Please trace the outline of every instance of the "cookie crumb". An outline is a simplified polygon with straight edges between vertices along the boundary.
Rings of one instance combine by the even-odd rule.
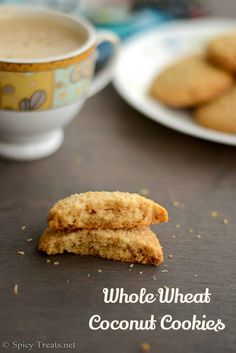
[[[173,200],[172,203],[173,206],[177,208],[184,208],[184,204],[177,200]]]
[[[18,284],[15,284],[13,290],[14,294],[17,295],[18,293]]]
[[[55,261],[54,264],[54,265],[58,266],[56,265],[59,265],[59,261]]]
[[[143,273],[144,272],[140,271],[139,274],[142,275]]]
[[[157,277],[154,275],[152,276],[153,280],[157,280]]]
[[[143,342],[140,347],[142,352],[145,352],[143,353],[148,352],[149,352],[151,348],[150,344],[145,342]]]
[[[178,224],[177,223],[176,228],[180,228],[180,224]]]
[[[139,195],[140,194],[144,196],[148,196],[150,193],[148,189],[142,188],[144,189],[140,189],[139,191]]]
[[[176,237],[176,235],[172,235],[172,238],[175,239]]]
[[[130,264],[129,267],[132,268],[134,267],[134,264]]]
[[[219,216],[219,212],[217,211],[211,211],[211,217],[213,218],[217,218]]]
[[[224,223],[222,224],[228,225],[229,222],[228,219],[224,218],[222,222]]]
[[[98,269],[97,272],[102,273],[102,270],[100,269]]]
[[[192,233],[193,233],[193,229],[189,229],[189,232]]]
[[[87,277],[90,277],[90,274],[88,272]]]
[[[169,259],[173,259],[173,254],[169,254],[168,257]]]
[[[26,226],[24,225],[20,228],[23,230],[27,229],[26,228]]]
[[[194,274],[194,277],[197,278],[199,276],[196,274]]]
[[[70,283],[70,280],[66,280],[66,283]]]
[[[49,259],[47,259],[46,262],[49,263],[52,261]]]
[[[131,271],[131,269],[128,270]]]
[[[29,238],[25,241],[30,242],[34,239],[30,238]]]
[[[16,253],[22,256],[26,253],[23,251],[19,251]]]
[[[164,273],[167,273],[168,271],[169,270],[165,269],[160,272]]]
[[[199,233],[197,236],[198,239],[201,239],[202,237]]]

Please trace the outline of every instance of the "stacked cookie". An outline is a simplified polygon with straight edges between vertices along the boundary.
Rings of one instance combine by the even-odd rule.
[[[108,259],[157,265],[161,264],[163,260],[163,253],[159,242],[155,234],[147,227],[151,224],[162,222],[166,222],[168,218],[167,211],[161,206],[153,201],[139,195],[121,192],[86,192],[88,193],[75,194],[57,202],[48,213],[48,227],[41,236],[39,242],[39,250],[46,252],[48,254],[55,254],[67,252],[83,255],[90,255],[103,257]]]
[[[209,61],[231,75],[234,79],[233,86],[214,100],[207,103],[195,110],[195,116],[198,123],[206,127],[230,133],[236,133],[236,85],[235,81],[236,67],[236,33],[230,33],[215,38],[209,42],[207,49],[207,57]]]
[[[236,88],[234,75],[236,72],[236,33],[232,33],[214,38],[207,44],[206,51],[202,56],[197,55],[184,58],[168,66],[156,76],[151,85],[150,92],[151,96],[168,106],[174,108],[193,108],[193,112],[197,122],[201,125],[213,129],[231,133],[236,133]]]

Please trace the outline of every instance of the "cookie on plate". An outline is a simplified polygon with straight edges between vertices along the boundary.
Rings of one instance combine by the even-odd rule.
[[[166,222],[168,218],[167,211],[160,205],[144,197],[137,194],[132,194],[124,192],[85,192],[87,193],[75,194],[57,202],[50,210],[48,216],[48,224],[49,228],[59,230],[73,230],[81,228],[91,229],[96,228],[109,228],[113,229],[120,228],[128,228],[152,224],[162,222]]]
[[[175,108],[179,108],[192,107],[211,100],[215,98],[231,87],[233,83],[231,75],[218,68],[211,65],[202,56],[192,56],[177,61],[167,67],[156,77],[151,86],[150,92],[151,96],[168,106]]]
[[[163,262],[163,253],[159,242],[154,233],[148,227],[138,227],[140,228],[124,229],[81,229],[73,232],[57,231],[49,229],[46,229],[39,239],[39,250],[47,253],[48,254],[59,254],[66,252],[83,255],[88,255],[97,256],[108,259],[126,262],[135,262],[143,264],[150,264],[158,266]]]
[[[217,130],[229,133],[236,133],[236,86],[225,94],[213,101],[209,103],[202,106],[195,110],[196,121],[200,124],[211,129]]]
[[[227,70],[232,72],[236,72],[236,32],[224,35],[215,38],[210,41],[207,48],[207,55],[210,61],[215,64]]]

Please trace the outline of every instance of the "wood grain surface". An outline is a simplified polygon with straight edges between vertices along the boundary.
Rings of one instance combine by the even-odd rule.
[[[131,353],[140,352],[140,344],[147,341],[151,346],[151,353],[232,353],[236,351],[235,331],[236,301],[235,297],[236,263],[235,259],[236,245],[236,152],[235,148],[196,139],[170,130],[147,119],[128,106],[115,92],[112,87],[108,87],[104,92],[89,100],[78,118],[66,128],[64,145],[56,154],[46,159],[30,163],[23,163],[0,160],[1,217],[0,222],[1,251],[0,262],[1,342],[9,341],[9,349],[0,348],[1,352],[17,350],[12,347],[12,341],[21,342],[75,342],[76,349],[37,349],[36,345],[31,352],[46,351],[74,351],[84,353]],[[56,200],[72,193],[93,190],[115,190],[138,192],[142,189],[147,189],[151,198],[167,207],[170,219],[168,224],[153,226],[164,248],[165,262],[159,269],[151,266],[135,265],[129,272],[129,265],[95,258],[71,255],[51,256],[51,264],[45,261],[49,258],[36,250],[38,238],[46,224],[47,211]],[[220,318],[226,323],[226,329],[218,333],[207,331],[166,331],[158,329],[154,331],[91,331],[88,326],[89,318],[94,314],[99,314],[105,319],[147,319],[152,313],[158,318],[170,313],[177,320],[191,319],[193,314],[201,316],[205,313],[210,320]],[[123,287],[128,293],[137,292],[143,287],[154,293],[163,286],[180,288],[182,292],[197,293],[209,288],[212,294],[211,304],[104,304],[102,292],[103,287]],[[215,210],[219,212],[219,217],[213,218],[210,213]],[[14,284],[18,284],[18,295],[13,292]],[[25,255],[18,255],[17,251],[24,251]],[[59,261],[59,265],[54,265],[53,261]],[[29,237],[34,240],[26,242]]]

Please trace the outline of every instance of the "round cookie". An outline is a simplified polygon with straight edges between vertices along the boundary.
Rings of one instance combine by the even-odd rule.
[[[236,72],[236,32],[229,34],[220,36],[215,38],[209,42],[207,49],[207,56],[211,62],[231,72]]]
[[[235,87],[225,94],[215,100],[196,109],[194,113],[195,113],[196,120],[199,124],[212,129],[221,131],[229,133],[236,133],[236,85]]]
[[[227,73],[211,65],[200,56],[191,56],[178,61],[167,67],[156,77],[151,86],[150,92],[151,96],[170,107],[179,108],[191,107],[210,101],[230,88],[233,83],[232,77]]]

